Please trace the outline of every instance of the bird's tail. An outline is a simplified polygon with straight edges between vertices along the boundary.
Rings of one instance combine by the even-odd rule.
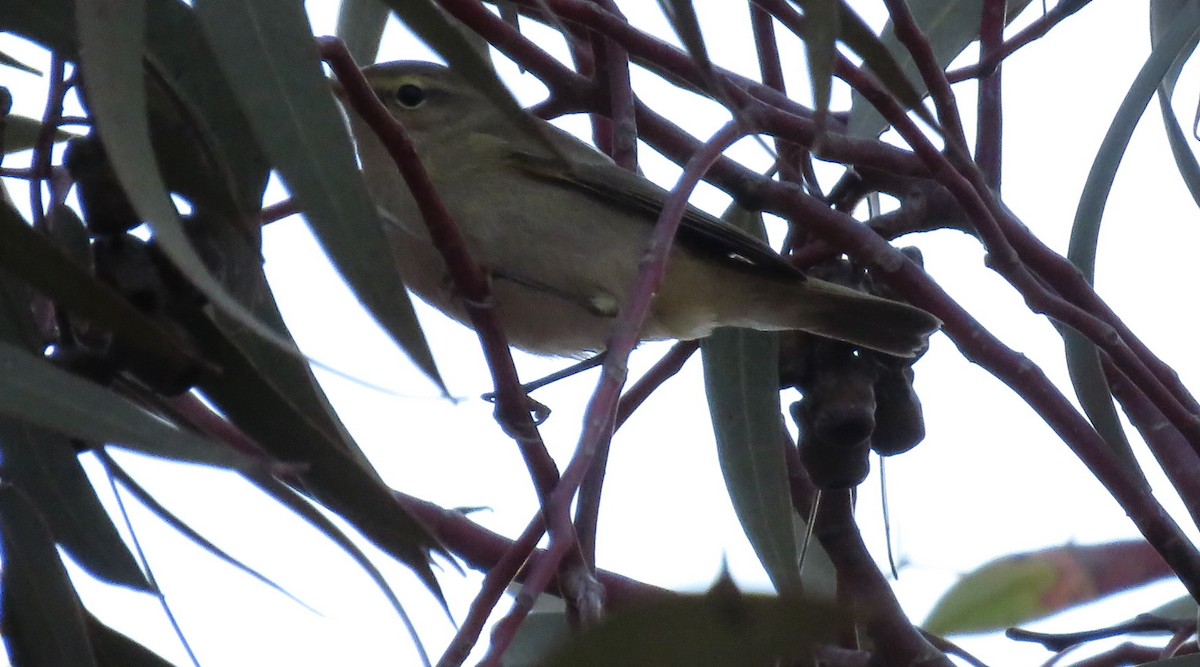
[[[931,314],[908,304],[872,295],[814,278],[808,278],[801,283],[775,283],[778,289],[790,291],[787,297],[762,300],[747,325],[764,330],[789,330],[796,329],[896,356],[913,357],[925,349],[929,336],[940,328],[941,322]]]

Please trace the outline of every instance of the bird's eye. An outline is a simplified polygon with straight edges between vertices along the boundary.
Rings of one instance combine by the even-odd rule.
[[[426,98],[425,91],[419,86],[412,84],[405,84],[396,89],[395,98],[402,106],[409,108],[414,108],[423,103]]]

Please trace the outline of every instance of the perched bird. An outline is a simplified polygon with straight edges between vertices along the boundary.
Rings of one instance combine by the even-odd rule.
[[[618,167],[595,149],[545,121],[541,140],[506,116],[484,93],[446,67],[431,63],[403,61],[374,65],[363,70],[374,91],[405,128],[436,189],[466,239],[470,253],[491,276],[496,313],[512,344],[538,354],[576,356],[603,349],[618,311],[632,287],[652,228],[668,193],[644,178]],[[697,339],[724,325],[766,330],[799,330],[898,356],[915,356],[941,322],[918,308],[804,276],[764,243],[696,209],[689,207],[669,258],[666,275],[641,334],[642,339]],[[461,322],[467,321],[461,298],[454,291],[441,256],[432,245],[417,206],[390,157],[367,124],[349,112],[368,186],[382,215],[406,285],[427,302]]]

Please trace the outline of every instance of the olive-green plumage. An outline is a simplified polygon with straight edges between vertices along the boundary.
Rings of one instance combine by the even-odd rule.
[[[437,191],[465,237],[471,254],[493,278],[492,289],[499,319],[513,344],[535,353],[570,356],[603,349],[618,309],[635,281],[638,265],[666,194],[661,188],[617,166],[590,146],[545,122],[542,140],[510,121],[486,96],[444,66],[419,62],[395,62],[371,66],[364,71],[375,92],[407,131]],[[690,208],[669,259],[666,276],[643,330],[642,339],[701,338],[719,326],[738,326],[764,330],[800,330],[900,356],[913,356],[941,323],[921,309],[802,276],[765,245],[706,214]],[[407,285],[424,300],[465,323],[465,311],[450,282],[443,261],[431,243],[417,207],[387,152],[364,122],[350,114],[368,184],[384,218]]]

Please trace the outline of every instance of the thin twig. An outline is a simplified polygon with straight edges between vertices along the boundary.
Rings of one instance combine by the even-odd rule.
[[[483,348],[496,390],[497,415],[502,426],[517,443],[540,496],[544,501],[558,482],[557,468],[545,447],[529,410],[530,403],[521,386],[505,335],[494,312],[489,282],[477,263],[470,256],[465,240],[436,191],[403,128],[393,119],[373,92],[345,47],[335,38],[318,38],[324,58],[340,81],[353,108],[373,129],[388,149],[418,204],[434,245],[442,256]]]
[[[54,137],[60,121],[65,96],[72,84],[65,77],[66,62],[56,51],[51,58],[49,88],[40,128],[35,141],[30,168],[35,177],[29,181],[30,197],[33,225],[37,229],[44,229],[46,210],[43,203],[42,194],[43,181],[47,181],[51,178]]]
[[[721,128],[689,162],[679,182],[667,198],[639,267],[638,278],[632,291],[620,310],[620,315],[606,346],[607,352],[601,379],[588,407],[579,444],[546,508],[551,535],[563,524],[570,525],[569,505],[603,441],[611,437],[620,390],[627,377],[627,357],[639,340],[642,327],[665,273],[667,258],[687,204],[688,197],[705,172],[724,150],[742,135],[735,124],[730,123]],[[482,664],[497,664],[539,594],[544,590],[554,570],[567,551],[562,539],[553,539],[546,558],[535,567],[508,615],[495,627],[489,652]]]
[[[952,665],[949,659],[931,644],[907,619],[886,579],[868,552],[853,519],[849,491],[827,491],[817,515],[814,533],[837,569],[839,586],[845,585],[853,600],[855,609],[883,664],[906,665]]]
[[[1005,59],[1021,48],[1042,37],[1063,20],[1077,12],[1089,4],[1092,0],[1061,0],[1056,6],[994,50],[989,54],[981,54],[981,62],[958,69],[948,71],[946,75],[949,82],[954,83],[987,75]]]
[[[997,65],[986,75],[980,78],[978,90],[977,109],[978,116],[975,155],[975,160],[983,174],[985,182],[995,192],[1000,192],[1003,127],[1001,66],[997,60]],[[1003,30],[1006,23],[1007,0],[985,0],[982,10],[980,33],[981,58],[986,61],[1002,46]]]
[[[594,563],[600,504],[611,441],[606,439],[597,450],[592,465],[582,483],[576,503],[575,525],[581,549],[590,562]],[[680,370],[684,364],[699,347],[699,341],[679,341],[644,375],[628,390],[622,395],[617,407],[614,430],[618,430],[628,418],[654,390]]]

